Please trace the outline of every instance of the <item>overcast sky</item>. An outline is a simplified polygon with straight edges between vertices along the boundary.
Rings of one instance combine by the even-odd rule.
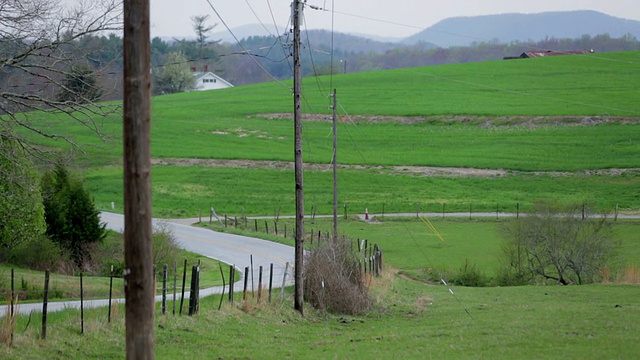
[[[338,32],[368,34],[389,37],[406,37],[449,17],[484,15],[507,13],[536,13],[549,11],[594,10],[622,18],[640,20],[640,0],[438,0],[308,0],[308,4],[329,9],[335,5],[334,29]],[[258,24],[262,22],[274,34],[274,19],[281,33],[290,16],[290,0],[208,0],[151,0],[151,36],[193,36],[191,16],[198,15],[210,15],[209,25],[218,24],[213,33],[225,30],[222,20],[231,28],[249,24]],[[313,10],[307,7],[305,11],[306,29],[331,29],[332,17],[331,12]],[[220,14],[221,21],[211,6]]]

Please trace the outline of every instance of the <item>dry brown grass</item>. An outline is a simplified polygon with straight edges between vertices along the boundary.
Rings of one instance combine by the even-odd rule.
[[[0,333],[0,343],[7,345],[11,345],[12,339],[12,335],[15,330],[17,316],[18,312],[18,308],[17,304],[14,304],[14,311],[12,316],[10,306],[12,301],[12,297],[10,294],[7,300],[7,306],[4,319]]]
[[[619,271],[615,274],[612,274],[611,270],[607,267],[601,270],[602,284],[619,284],[636,285],[640,284],[640,266],[636,265],[630,265],[625,268]]]
[[[111,309],[111,314],[110,314],[112,321],[118,318],[118,303],[115,299],[114,301],[113,299]]]
[[[640,267],[637,265],[630,265],[622,271],[617,274],[615,281],[618,284],[640,284]]]
[[[251,314],[259,310],[264,310],[270,306],[268,302],[268,294],[267,289],[263,287],[264,288],[260,288],[253,292],[247,292],[247,296],[246,300],[243,300],[240,307],[240,310],[247,314]],[[274,301],[273,292],[272,294],[272,302]]]
[[[372,281],[366,278],[355,255],[351,252],[350,245],[345,241],[326,241],[316,249],[307,254],[305,258],[305,284],[304,288],[305,298],[313,307],[319,310],[343,314],[360,314],[365,312],[370,308],[372,303],[368,293],[368,284]]]

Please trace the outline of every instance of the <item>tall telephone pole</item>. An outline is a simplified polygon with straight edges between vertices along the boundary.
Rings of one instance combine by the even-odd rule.
[[[124,0],[124,38],[123,42],[124,92],[123,100],[124,186],[125,287],[126,355],[126,359],[154,359],[154,314],[155,310],[153,273],[151,209],[150,106],[150,61],[149,0]]]
[[[304,315],[303,276],[304,234],[304,203],[303,180],[302,128],[301,107],[301,76],[300,53],[300,22],[303,5],[300,0],[293,0],[293,52],[294,74],[294,106],[295,150],[294,154],[295,162],[295,182],[296,216],[295,251],[294,282],[295,280],[294,301],[294,308]]]
[[[337,218],[338,210],[338,189],[337,166],[337,94],[335,88],[333,91],[333,106],[332,104],[333,112],[333,156],[332,160],[333,166],[333,238],[335,242],[337,242],[338,234],[338,222]]]

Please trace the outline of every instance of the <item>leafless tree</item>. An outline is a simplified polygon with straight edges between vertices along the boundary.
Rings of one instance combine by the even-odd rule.
[[[217,23],[211,26],[207,26],[206,23],[210,15],[198,15],[191,17],[193,28],[196,34],[196,43],[198,47],[199,56],[202,56],[202,52],[205,45],[206,45],[206,41],[209,36],[207,34],[217,26]]]
[[[604,216],[592,216],[586,207],[580,206],[564,207],[551,203],[538,203],[532,213],[512,222],[507,230],[508,240],[504,253],[514,273],[522,278],[539,276],[566,285],[571,283],[580,284],[591,282],[613,257],[619,245],[611,235],[611,222]]]
[[[48,113],[46,119],[78,122],[103,138],[99,119],[119,111],[119,105],[97,103],[94,98],[85,98],[80,94],[63,99],[54,95],[60,91],[73,92],[77,90],[68,87],[68,79],[73,76],[75,66],[88,66],[98,77],[105,64],[95,64],[81,45],[83,38],[122,30],[122,3],[116,0],[80,1],[74,3],[53,0],[0,0],[0,115],[0,131],[6,136],[12,138],[33,154],[36,147],[20,135],[19,128],[24,128],[48,138],[64,140],[76,148],[81,149],[70,136],[49,131],[42,115]]]

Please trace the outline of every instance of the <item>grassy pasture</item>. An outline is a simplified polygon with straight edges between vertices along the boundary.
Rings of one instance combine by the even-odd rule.
[[[321,359],[330,358],[484,358],[501,359],[634,358],[640,350],[637,335],[640,330],[640,310],[637,299],[640,294],[640,287],[596,285],[567,287],[453,288],[453,296],[445,286],[427,286],[385,273],[385,281],[376,280],[377,289],[374,294],[378,310],[359,317],[325,315],[308,309],[303,319],[291,309],[292,297],[288,295],[283,305],[259,305],[252,301],[231,309],[225,304],[224,311],[218,312],[219,297],[215,296],[204,299],[201,304],[201,314],[195,317],[181,316],[161,316],[157,308],[155,335],[155,354],[158,359],[207,358]],[[111,324],[107,325],[105,309],[85,309],[85,334],[80,336],[80,311],[67,311],[50,314],[46,341],[39,340],[39,316],[35,314],[30,327],[26,327],[27,317],[19,317],[13,347],[2,346],[3,359],[47,359],[86,358],[122,359],[125,348],[124,308],[120,306]]]
[[[607,123],[591,126],[524,123],[494,116],[615,116],[635,118],[640,117],[638,52],[429,67],[335,76],[333,80],[342,106],[350,114],[431,117],[421,122],[341,123],[339,161],[344,164],[383,165],[373,170],[341,170],[340,203],[348,203],[350,214],[369,208],[370,212],[413,212],[417,202],[421,211],[439,212],[444,202],[448,211],[467,212],[471,202],[475,211],[513,211],[518,202],[523,212],[534,199],[552,197],[563,201],[594,203],[599,211],[612,211],[616,204],[631,211],[639,209],[638,174],[582,176],[580,169],[637,168],[640,138],[634,118],[629,124]],[[219,297],[205,299],[198,319],[163,317],[156,318],[156,353],[158,358],[181,358],[194,355],[205,358],[388,358],[634,358],[640,351],[636,336],[640,331],[639,286],[597,285],[574,287],[540,286],[504,288],[456,288],[454,297],[445,286],[428,286],[385,273],[385,280],[373,280],[377,310],[360,317],[326,316],[309,311],[304,320],[291,311],[290,296],[281,308],[247,304],[241,309],[216,312]],[[255,114],[291,112],[291,90],[279,84],[262,84],[219,91],[173,95],[153,98],[153,157],[292,160],[293,128],[290,120],[268,120]],[[153,171],[155,217],[193,217],[213,205],[219,213],[261,215],[293,212],[293,172],[270,169],[252,169],[158,166]],[[383,246],[387,263],[416,278],[424,278],[424,267],[455,271],[466,258],[488,274],[497,267],[500,222],[432,220],[445,239],[444,243],[431,234],[423,223],[385,220],[384,225],[367,225],[358,221],[342,220],[341,230],[352,236],[368,239]],[[3,358],[122,358],[124,351],[124,319],[105,327],[105,310],[87,310],[88,332],[80,337],[78,312],[68,311],[50,315],[49,341],[40,341],[37,317],[26,331],[27,317],[19,318],[15,348],[2,347]],[[122,170],[117,165],[121,160],[121,119],[115,118],[103,122],[104,130],[114,141],[101,145],[83,127],[51,121],[49,130],[72,134],[86,149],[87,183],[100,209],[108,210],[112,201],[122,210]],[[527,171],[556,170],[577,172],[561,176],[512,173],[498,178],[420,177],[390,170],[391,165],[463,166]],[[330,158],[330,128],[327,122],[306,122],[305,127],[305,162],[327,163]],[[304,174],[308,214],[314,204],[320,213],[330,213],[330,173],[310,170]],[[640,256],[635,222],[618,225],[615,234],[623,240],[623,262],[636,265]],[[318,91],[315,79],[305,79],[305,112],[327,113],[327,91]],[[328,229],[328,223],[320,220],[306,225],[307,229]],[[474,115],[468,122],[450,117]],[[43,141],[46,146],[60,147],[61,143]],[[326,89],[329,78],[319,79]],[[494,126],[479,126],[490,120]]]
[[[413,116],[428,118],[411,124],[393,123],[352,123],[347,116],[339,129],[340,162],[346,164],[392,165],[421,165],[510,169],[527,171],[554,170],[570,171],[619,167],[638,167],[637,153],[640,147],[636,122],[621,124],[606,123],[610,116],[638,118],[640,107],[636,95],[640,89],[639,52],[619,53],[451,65],[353,74],[334,76],[333,85],[337,88],[341,105],[340,114],[362,115]],[[152,102],[152,152],[154,157],[208,158],[292,161],[293,128],[290,120],[269,120],[256,115],[274,113],[291,113],[292,103],[290,89],[277,83],[267,83],[209,92],[197,92],[155,97]],[[79,144],[87,144],[88,162],[97,165],[121,162],[121,119],[113,117],[100,122],[100,128],[112,139],[112,143],[100,144],[87,128],[50,118],[41,119],[52,133],[71,133]],[[331,156],[330,126],[325,122],[305,122],[305,162],[327,163]],[[304,112],[329,115],[326,96],[319,91],[314,78],[306,78]],[[517,122],[499,117],[544,116],[575,116],[574,122],[579,124],[583,116],[595,116],[602,124],[590,126],[557,126],[553,120],[537,123],[535,118]],[[49,146],[62,146],[61,142],[42,141]],[[323,84],[330,82],[326,76],[318,79]],[[504,126],[480,126],[488,122]],[[450,116],[463,116],[455,121],[451,121]]]
[[[563,202],[591,204],[596,211],[613,214],[616,205],[627,211],[640,208],[640,194],[638,190],[638,174],[633,172],[619,176],[591,176],[576,174],[568,176],[538,175],[510,175],[492,178],[480,178],[466,177],[457,178],[416,176],[410,173],[393,173],[387,169],[369,170],[339,170],[339,199],[341,215],[345,203],[348,207],[348,214],[363,213],[366,207],[372,213],[415,212],[417,203],[421,212],[441,212],[443,202],[446,212],[469,212],[470,204],[474,212],[495,212],[497,206],[500,212],[516,212],[516,205],[520,203],[520,211],[527,211],[534,202],[541,199],[556,199]],[[221,215],[240,216],[244,208],[245,215],[274,215],[280,207],[282,215],[295,213],[293,185],[293,171],[273,169],[248,169],[221,167],[187,166],[156,166],[153,171],[153,196],[154,216],[165,218],[197,217],[200,210],[206,217],[211,206]],[[111,202],[116,203],[115,211],[123,211],[123,174],[121,168],[109,167],[87,173],[87,185],[99,209],[111,211]],[[305,171],[305,201],[306,213],[310,214],[315,205],[319,214],[327,214],[332,212],[332,173],[323,171]]]
[[[475,267],[488,278],[493,278],[501,266],[500,259],[501,247],[504,242],[504,231],[510,219],[480,218],[470,220],[463,218],[447,218],[433,217],[427,218],[442,237],[443,241],[433,232],[425,220],[409,217],[375,216],[370,224],[353,217],[345,219],[340,215],[339,220],[339,232],[352,241],[352,245],[355,249],[358,240],[367,239],[369,245],[378,244],[383,250],[385,264],[399,270],[413,278],[425,281],[432,275],[448,279],[459,273],[462,266],[467,262]],[[640,266],[640,223],[636,220],[618,220],[613,225],[612,236],[622,244],[616,259],[610,265],[610,272],[612,281],[629,267]],[[259,232],[255,232],[254,221],[250,220],[245,228],[243,224],[224,228],[216,222],[209,224],[207,218],[199,225],[218,231],[238,232],[244,235],[263,238],[293,246],[294,242],[292,235],[295,224],[295,219],[285,218],[278,220],[279,234],[275,236],[273,219],[262,219],[257,222]],[[312,248],[317,241],[318,231],[324,236],[332,231],[332,219],[324,217],[305,221],[306,247]],[[265,220],[269,227],[269,235],[265,235]],[[288,229],[288,237],[284,238],[284,228]],[[312,233],[315,240],[311,242]],[[435,271],[429,273],[429,268]]]

